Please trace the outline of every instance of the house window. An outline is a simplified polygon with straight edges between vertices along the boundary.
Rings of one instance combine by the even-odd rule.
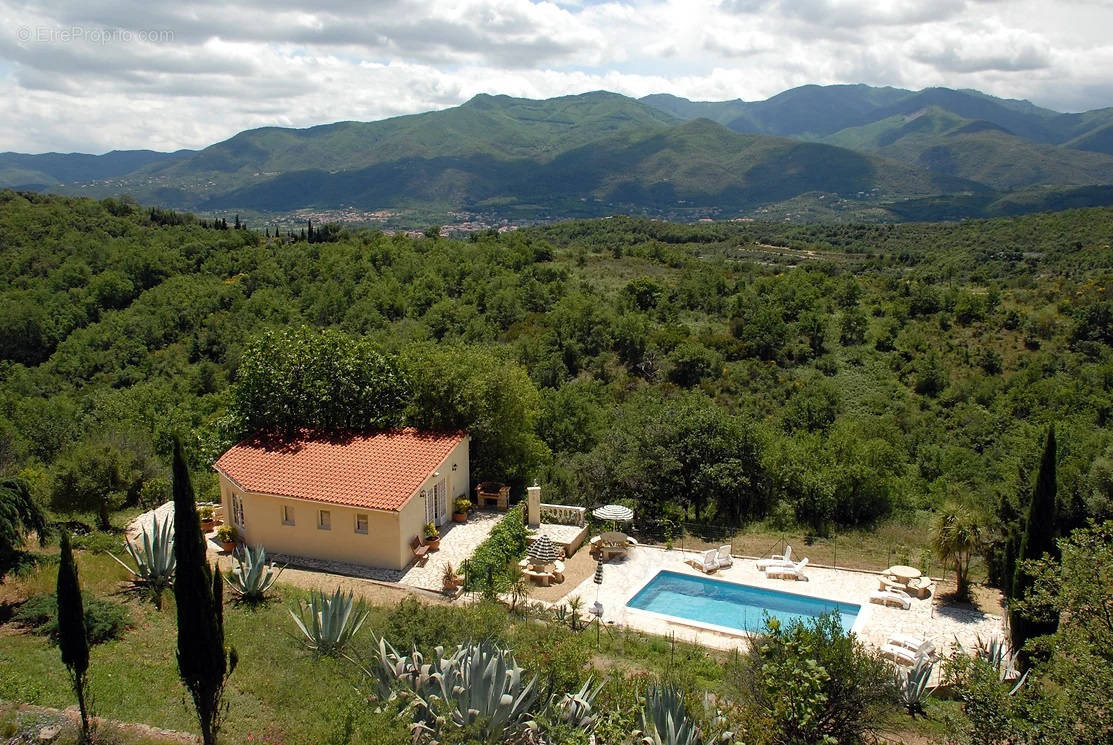
[[[320,510],[319,513],[318,528],[322,530],[331,530],[331,515],[329,510]]]
[[[284,505],[282,507],[282,524],[292,526],[295,524],[294,517],[294,511],[292,506]]]
[[[355,533],[368,534],[368,514],[356,514]]]
[[[245,527],[244,511],[242,498],[238,495],[234,493],[231,495],[232,517],[233,523],[240,528]]]

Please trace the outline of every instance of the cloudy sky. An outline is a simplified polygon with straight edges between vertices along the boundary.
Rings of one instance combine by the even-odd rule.
[[[801,84],[865,83],[917,89],[936,85],[971,88],[1068,112],[1113,106],[1113,0],[479,0],[324,0],[311,4],[287,0],[160,1],[54,0],[48,3],[0,0],[0,92],[5,102],[0,150],[105,152],[112,149],[201,147],[245,129],[265,125],[301,126],[346,119],[369,120],[456,105],[481,92],[540,98],[606,88],[636,97],[661,91],[699,100],[762,99]]]

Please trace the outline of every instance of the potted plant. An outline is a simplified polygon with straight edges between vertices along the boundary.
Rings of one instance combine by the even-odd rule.
[[[440,535],[436,525],[432,522],[425,524],[424,531],[425,543],[429,548],[430,551],[438,550],[439,546]]]
[[[223,524],[217,531],[216,537],[222,548],[225,553],[231,554],[234,550],[237,538],[237,533],[235,527],[229,524]]]
[[[214,509],[210,506],[206,505],[199,508],[198,513],[200,519],[202,532],[206,533],[212,531],[214,526]]]
[[[465,496],[459,496],[454,503],[453,520],[458,523],[465,523],[467,519],[468,513],[471,508],[472,504]]]
[[[444,594],[453,595],[463,583],[463,578],[458,575],[450,562],[446,561],[443,567],[442,574],[442,582]]]

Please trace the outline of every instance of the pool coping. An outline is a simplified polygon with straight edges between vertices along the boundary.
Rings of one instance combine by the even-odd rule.
[[[667,572],[674,575],[777,593],[781,593],[807,599],[820,600],[830,603],[846,605],[856,605],[860,609],[848,634],[858,634],[868,617],[868,604],[836,599],[828,597],[765,587],[723,578],[690,574],[667,568],[659,568],[622,603],[626,613],[642,614],[666,623],[671,623],[716,633],[750,639],[763,633],[722,626],[643,609],[632,606],[629,603],[660,575]]]

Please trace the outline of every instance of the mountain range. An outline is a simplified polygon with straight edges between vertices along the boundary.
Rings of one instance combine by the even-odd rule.
[[[674,217],[779,217],[819,219],[944,219],[1113,203],[1113,108],[1070,115],[969,90],[934,88],[918,91],[857,85],[798,87],[763,101],[698,102],[663,94],[634,99],[603,91],[537,101],[482,94],[454,108],[372,122],[341,122],[302,129],[270,127],[249,130],[195,152],[115,151],[104,155],[0,153],[0,186],[94,196],[129,195],[143,203],[203,211],[239,210],[273,214],[305,209],[414,210],[426,213],[468,211],[509,218],[548,218],[633,212]]]

